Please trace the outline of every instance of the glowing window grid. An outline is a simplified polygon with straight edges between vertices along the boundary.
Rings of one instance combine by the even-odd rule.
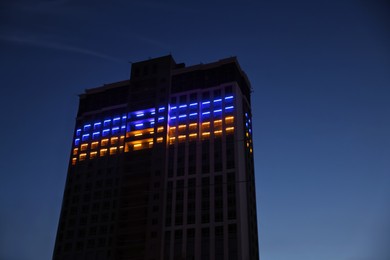
[[[251,154],[253,153],[253,149],[252,134],[252,124],[251,119],[248,113],[245,113],[245,132],[246,148]]]
[[[177,142],[192,141],[209,139],[212,134],[216,139],[224,134],[230,134],[234,133],[234,97],[230,95],[223,98],[216,98],[213,100],[209,100],[165,107],[153,108],[128,113],[121,116],[116,116],[112,118],[104,118],[102,121],[87,123],[76,129],[71,161],[73,166],[79,161],[126,152],[152,148],[154,141],[161,144],[165,138],[161,135],[167,130],[167,143],[171,145]],[[247,128],[248,135],[251,130]],[[168,121],[166,117],[168,114]]]

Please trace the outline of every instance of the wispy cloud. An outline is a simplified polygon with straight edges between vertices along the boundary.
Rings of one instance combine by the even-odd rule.
[[[14,36],[0,35],[0,40],[9,42],[23,45],[27,45],[57,50],[61,51],[77,53],[95,57],[100,58],[111,61],[118,62],[123,62],[123,60],[101,53],[88,49],[86,49],[75,46],[65,44],[56,42],[51,42],[39,39],[30,38],[26,37]]]
[[[139,34],[132,33],[128,38],[130,39],[134,39],[142,43],[148,44],[148,45],[160,48],[165,50],[170,48],[170,45],[159,40],[152,38]]]
[[[161,11],[175,12],[191,14],[198,14],[199,10],[194,9],[186,7],[180,2],[176,3],[167,1],[158,2],[156,1],[148,1],[142,0],[144,1],[135,1],[131,3],[140,7],[143,7],[151,9],[155,9]]]

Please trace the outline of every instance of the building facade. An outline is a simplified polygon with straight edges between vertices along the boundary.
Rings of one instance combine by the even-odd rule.
[[[252,136],[250,83],[234,57],[211,63],[187,67],[183,64],[177,64],[170,55],[132,64],[130,79],[87,90],[81,94],[56,241],[53,256],[54,260],[75,259],[138,259],[142,260],[183,259],[259,259]]]

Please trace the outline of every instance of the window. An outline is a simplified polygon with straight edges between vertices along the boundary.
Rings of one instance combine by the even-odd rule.
[[[101,142],[101,146],[107,146],[108,144],[109,139],[102,139]]]
[[[100,156],[105,156],[107,153],[107,149],[100,149]]]
[[[88,148],[88,144],[82,144],[81,147],[81,151],[86,151]]]
[[[80,161],[84,161],[86,158],[86,153],[83,153],[79,155],[79,159]]]
[[[181,95],[180,97],[180,101],[178,101],[182,104],[186,102],[186,97],[187,99],[186,95]]]
[[[95,151],[90,153],[90,158],[93,159],[97,157],[97,152]]]
[[[91,145],[91,149],[96,149],[97,148],[99,143],[97,142],[92,142]]]
[[[210,233],[208,228],[202,228],[201,231],[201,259],[208,260],[206,259],[210,259]]]
[[[229,86],[225,87],[225,94],[232,94],[233,92],[232,86]]]
[[[112,137],[111,140],[111,145],[114,145],[118,143],[118,137]]]
[[[215,90],[214,91],[214,98],[218,98],[221,97],[221,90],[219,89]]]
[[[190,102],[195,102],[197,99],[197,94],[196,93],[192,93],[191,95],[190,93]]]

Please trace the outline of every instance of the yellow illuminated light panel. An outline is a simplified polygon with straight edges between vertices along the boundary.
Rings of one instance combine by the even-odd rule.
[[[202,126],[206,125],[210,125],[210,122],[204,122],[203,121]]]
[[[186,135],[180,135],[179,134],[178,139],[182,139],[186,138]]]
[[[72,158],[72,165],[75,165],[77,161],[77,158]]]
[[[227,131],[225,132],[230,132],[234,131],[234,127],[229,127],[225,129]]]
[[[79,160],[82,161],[86,159],[86,153],[83,153],[79,155]]]
[[[117,151],[117,147],[111,147],[110,150],[110,155],[116,154]]]
[[[213,134],[222,134],[222,130],[217,130],[213,132],[215,133]]]
[[[164,127],[158,127],[157,130],[158,134],[160,132],[162,132],[164,131]]]
[[[188,125],[191,127],[197,127],[197,123],[192,123]]]
[[[105,156],[107,153],[107,149],[100,149],[100,156]]]
[[[225,117],[225,122],[228,123],[233,123],[234,121],[234,117],[232,116],[228,116],[230,117]]]
[[[83,151],[87,150],[88,146],[88,144],[82,144],[81,147],[81,149],[79,150]]]
[[[179,125],[178,127],[179,129],[184,128],[186,128],[186,125]]]
[[[202,136],[209,136],[210,134],[210,132],[206,132],[202,133]]]
[[[111,145],[113,145],[117,143],[118,141],[118,137],[112,137],[111,140]]]
[[[97,157],[97,152],[95,151],[90,153],[90,158],[92,159]]]
[[[108,139],[102,139],[101,142],[101,146],[106,146],[108,143]]]
[[[133,145],[133,150],[141,150],[143,148],[141,143],[138,143]]]
[[[91,149],[96,149],[98,146],[98,142],[92,142],[91,145]]]
[[[138,133],[133,136],[142,136],[144,134],[140,133]]]
[[[215,126],[220,125],[222,125],[222,120],[215,120],[214,123]]]
[[[74,148],[73,151],[73,155],[77,155],[78,153],[78,148]]]
[[[169,130],[169,134],[171,135],[175,135],[176,128],[175,127],[171,127]]]
[[[125,143],[124,151],[125,153],[130,152],[130,143]]]
[[[158,143],[161,143],[163,141],[163,137],[160,137],[156,139]]]
[[[188,135],[191,137],[196,137],[197,135],[197,133],[193,133]]]

